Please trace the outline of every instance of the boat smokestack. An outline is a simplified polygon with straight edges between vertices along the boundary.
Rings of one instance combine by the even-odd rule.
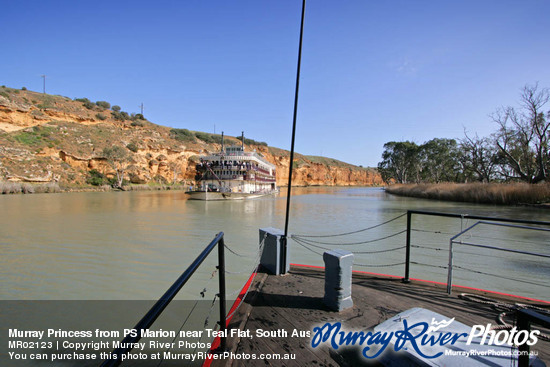
[[[244,151],[244,131],[242,131],[242,151]]]
[[[222,137],[221,142],[221,152],[224,152],[224,133],[222,130],[221,137]]]

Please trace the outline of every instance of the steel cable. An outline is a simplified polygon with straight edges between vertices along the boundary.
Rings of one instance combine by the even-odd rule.
[[[342,236],[354,234],[370,230],[384,225],[394,221],[406,215],[408,213],[403,213],[403,214],[384,222],[367,228],[355,231],[337,234],[329,235],[293,235],[297,237],[316,238],[324,238]]]

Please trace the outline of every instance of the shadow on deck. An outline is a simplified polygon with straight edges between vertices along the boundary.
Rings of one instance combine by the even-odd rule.
[[[243,304],[231,320],[228,328],[236,328],[242,330],[250,330],[250,337],[228,339],[228,349],[240,357],[215,360],[211,366],[346,366],[377,365],[376,361],[369,363],[359,355],[357,349],[335,350],[324,345],[314,349],[310,347],[311,337],[303,334],[311,331],[315,325],[339,321],[348,330],[367,330],[401,312],[414,307],[422,307],[469,325],[490,323],[497,326],[499,313],[489,305],[468,301],[457,297],[461,292],[457,291],[452,295],[446,294],[443,285],[413,281],[409,284],[403,284],[400,279],[358,273],[354,273],[352,288],[353,307],[338,313],[329,310],[323,305],[324,285],[324,271],[321,269],[293,266],[290,273],[284,276],[273,276],[262,273],[257,275]],[[550,342],[540,340],[531,350],[538,352],[538,357],[548,365],[550,361]],[[263,354],[274,354],[283,358],[287,355],[295,358],[287,359],[261,358]],[[500,300],[513,304],[519,300],[498,296]],[[493,298],[497,295],[477,293]],[[255,362],[243,357],[258,358]],[[266,335],[258,338],[257,332]]]

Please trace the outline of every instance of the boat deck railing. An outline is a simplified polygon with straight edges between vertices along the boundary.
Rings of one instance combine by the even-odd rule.
[[[110,359],[104,361],[100,366],[105,367],[119,366],[122,361],[122,356],[127,353],[130,353],[133,348],[132,346],[141,339],[142,330],[147,330],[157,319],[182,288],[191,278],[195,272],[217,245],[218,251],[218,270],[219,292],[217,296],[219,297],[219,313],[220,321],[218,321],[220,336],[225,334],[226,326],[226,297],[225,276],[226,272],[225,267],[225,254],[224,233],[220,232],[206,247],[193,262],[165,293],[133,328],[136,332],[127,335],[120,344],[122,346],[112,351]],[[220,347],[222,350],[226,348],[226,338],[223,336],[220,339]]]
[[[517,328],[519,331],[526,330],[528,335],[530,334],[531,324],[534,324],[548,328],[550,328],[550,317],[548,316],[527,308],[523,308],[518,310],[516,314],[517,320]],[[518,367],[530,367],[530,347],[529,343],[524,343],[518,347],[518,351],[519,349]]]
[[[394,273],[390,277],[401,278],[403,283],[411,283],[411,280],[422,281],[410,277],[412,267],[416,266],[423,271],[431,268],[444,269],[447,273],[447,293],[451,294],[453,287],[453,269],[466,271],[467,279],[472,276],[485,277],[495,277],[501,280],[514,280],[547,290],[550,285],[533,279],[518,279],[514,276],[506,273],[492,272],[485,269],[476,270],[460,266],[452,259],[459,254],[468,256],[467,261],[474,263],[479,258],[485,268],[491,261],[484,261],[488,258],[498,257],[498,253],[515,254],[511,261],[525,261],[532,269],[536,260],[542,267],[548,267],[547,262],[541,262],[550,258],[550,253],[542,253],[540,244],[549,242],[545,234],[550,233],[550,222],[533,220],[415,210],[409,210],[393,218],[366,228],[344,233],[319,235],[319,234],[297,234],[290,236],[297,244],[312,252],[322,255],[319,250],[325,251],[336,248],[346,248],[355,255],[353,265],[373,269],[398,267],[404,265],[405,269],[404,278]],[[544,310],[533,310],[519,304],[510,308],[516,311],[517,329],[530,331],[531,323],[550,328],[550,318],[545,310],[549,302],[547,294],[541,294],[544,300],[522,297],[527,303],[545,304]],[[460,220],[460,230],[446,232],[443,228],[429,228],[431,221],[421,216],[454,218]],[[412,243],[413,233],[422,233],[418,240],[426,241],[430,234],[439,236],[434,243]],[[496,238],[491,228],[506,228],[505,238]],[[528,350],[521,353],[520,366],[528,366]],[[477,253],[472,254],[457,249],[463,246],[477,249]],[[498,246],[499,240],[505,243],[518,242],[523,246]],[[488,236],[480,236],[471,232],[475,230],[490,231]],[[405,246],[399,246],[397,236],[406,235]],[[393,222],[400,219],[406,216],[406,228]],[[517,230],[530,231],[522,238],[517,238]],[[506,297],[512,294],[493,292],[497,296]],[[360,263],[367,258],[371,260],[378,259],[367,264]],[[529,250],[529,244],[535,244],[537,250]],[[402,255],[404,249],[404,262],[396,262]],[[445,260],[445,252],[448,251],[448,263],[442,264]],[[413,254],[416,259],[424,259],[420,262],[412,261]],[[378,242],[378,249],[369,246]],[[440,245],[445,242],[449,243],[449,248]],[[476,288],[461,287],[475,292]],[[447,223],[449,229],[457,224]],[[375,236],[367,236],[368,232],[374,232]],[[413,228],[413,217],[420,217],[415,219],[415,228]],[[431,282],[445,285],[445,283],[427,280]],[[349,236],[361,236],[357,240]],[[383,275],[377,272],[367,274]],[[528,348],[528,344],[524,344],[523,348]],[[482,288],[476,291],[485,292]],[[486,245],[482,241],[490,241]]]
[[[505,248],[497,246],[480,244],[459,240],[459,238],[470,232],[475,228],[481,225],[506,227],[509,228],[515,228],[545,232],[550,232],[550,228],[544,228],[529,226],[504,223],[497,223],[485,221],[478,221],[462,231],[450,239],[449,252],[448,274],[447,281],[447,291],[450,295],[452,291],[453,259],[454,252],[453,254],[454,245],[458,244],[458,245],[488,249],[503,252],[528,255],[535,257],[550,258],[550,254],[545,254],[527,251]]]
[[[482,225],[498,226],[512,228],[518,228],[536,231],[550,232],[550,222],[533,220],[503,218],[497,217],[450,213],[437,212],[414,210],[407,210],[406,236],[405,271],[403,282],[410,282],[410,272],[412,261],[411,262],[412,248],[411,242],[412,230],[412,219],[413,215],[435,216],[461,219],[461,231],[450,238],[448,273],[452,275],[447,277],[447,290],[450,294],[452,288],[453,248],[453,244],[460,244],[472,247],[484,248],[488,248],[499,251],[519,253],[544,258],[550,258],[550,255],[525,251],[521,251],[497,247],[471,243],[463,241],[456,241],[459,237],[470,231],[477,226]],[[463,223],[466,220],[476,220],[477,222],[465,229]]]
[[[355,255],[353,265],[370,269],[392,268],[404,266],[404,273],[403,282],[408,284],[411,280],[411,268],[418,265],[418,269],[444,269],[446,274],[455,268],[485,276],[497,277],[511,280],[501,275],[463,268],[452,262],[446,263],[445,253],[449,253],[451,261],[458,243],[485,250],[483,253],[473,254],[477,257],[487,257],[487,253],[494,250],[515,253],[519,256],[531,256],[544,260],[550,258],[550,254],[544,254],[515,246],[510,248],[479,244],[457,240],[462,236],[481,226],[502,227],[548,233],[550,232],[550,222],[545,221],[518,219],[462,214],[415,210],[409,210],[386,221],[361,229],[344,233],[332,234],[293,234],[289,237],[305,249],[323,257],[322,251],[330,250],[336,248],[346,249]],[[460,229],[455,229],[457,224],[449,223],[443,225],[451,230],[445,231],[444,227],[433,228],[433,223],[425,218],[416,218],[414,229],[412,223],[413,217],[424,217],[426,216],[460,219]],[[514,240],[511,235],[504,238],[494,238],[490,236],[484,238],[489,241],[503,241],[509,243]],[[416,239],[413,245],[413,233],[422,233],[417,240],[431,242],[420,244]],[[395,222],[406,216],[406,224],[401,225]],[[451,277],[447,276],[449,292],[452,286]],[[404,245],[399,238],[402,234],[406,236]],[[534,285],[547,287],[550,285],[530,282]],[[537,248],[540,248],[540,237],[535,243]],[[399,273],[390,272],[389,275],[400,277]],[[413,256],[424,261],[412,261]],[[368,264],[362,263],[364,259],[369,259]],[[430,236],[434,236],[436,242],[432,242]],[[542,238],[543,243],[547,243],[547,238]],[[472,225],[468,224],[473,220],[477,222]],[[442,244],[451,242],[449,247]],[[426,241],[429,236],[431,241]],[[479,237],[472,234],[471,237]]]

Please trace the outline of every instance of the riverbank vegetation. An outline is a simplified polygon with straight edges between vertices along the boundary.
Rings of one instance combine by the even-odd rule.
[[[21,193],[25,194],[40,193],[55,193],[63,191],[60,186],[56,183],[51,182],[47,183],[38,183],[12,182],[4,182],[0,181],[0,194],[16,194]]]
[[[548,185],[528,186],[550,181],[550,112],[548,108],[550,100],[550,89],[540,88],[536,85],[527,85],[522,89],[518,107],[501,107],[490,116],[498,128],[491,136],[483,137],[465,131],[463,139],[445,139],[435,138],[420,145],[409,141],[393,141],[385,144],[382,160],[377,166],[383,179],[386,184],[415,184],[417,186],[389,188],[388,192],[421,197],[433,197],[448,200],[503,203],[541,202],[549,200],[547,193]],[[503,185],[470,185],[462,187],[442,182],[461,183],[500,183]],[[429,187],[428,183],[441,185]]]
[[[537,184],[517,183],[443,183],[431,184],[427,183],[413,184],[398,184],[387,187],[386,192],[397,195],[439,200],[488,204],[517,205],[536,204],[541,204],[550,202],[550,184],[546,183]]]
[[[175,184],[156,183],[138,184],[132,184],[125,182],[121,187],[114,187],[110,184],[92,185],[60,184],[56,182],[40,183],[18,182],[0,181],[0,194],[27,194],[50,193],[75,192],[87,192],[91,191],[95,192],[118,191],[149,191],[172,190],[187,190],[190,184],[183,184],[179,183]]]

